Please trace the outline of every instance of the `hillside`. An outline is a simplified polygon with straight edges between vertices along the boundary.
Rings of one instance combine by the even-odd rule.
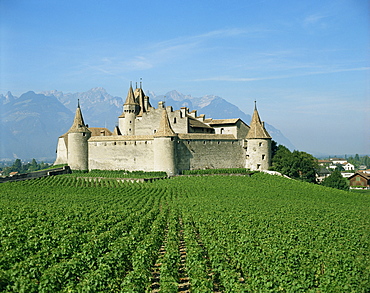
[[[344,292],[368,292],[370,288],[370,229],[370,197],[265,174],[258,173],[251,176],[231,176],[179,177],[147,183],[133,183],[107,179],[86,179],[62,175],[36,180],[1,184],[2,194],[0,205],[3,211],[2,238],[0,270],[1,274],[0,291],[12,292],[105,291],[145,292],[145,288],[160,289],[167,292],[192,290],[196,292]]]

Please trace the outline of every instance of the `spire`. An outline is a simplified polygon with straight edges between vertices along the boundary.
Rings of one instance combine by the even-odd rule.
[[[74,119],[73,123],[71,127],[68,132],[90,132],[84,122],[80,106],[79,100],[78,98],[78,103]]]
[[[132,82],[130,82],[130,86],[126,100],[124,104],[125,105],[136,105],[137,103],[135,101],[134,94],[132,86]]]
[[[251,121],[250,125],[250,129],[246,137],[248,139],[271,139],[271,137],[264,127],[264,123],[262,122],[261,122],[259,114],[257,109],[256,102],[255,100],[255,106],[253,115]]]
[[[154,136],[157,137],[171,137],[176,136],[176,133],[172,130],[168,117],[167,112],[165,109],[162,111],[162,115],[159,128],[157,132],[156,132]]]

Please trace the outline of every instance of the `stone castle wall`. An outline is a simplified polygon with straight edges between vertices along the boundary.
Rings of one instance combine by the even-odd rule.
[[[88,148],[89,156],[89,170],[97,169],[106,170],[120,170],[124,169],[130,171],[140,170],[145,171],[153,171],[154,164],[153,137],[148,137],[132,136],[128,137],[118,136],[111,136],[107,137],[92,137],[89,142]]]
[[[241,168],[245,167],[245,153],[241,140],[232,139],[201,139],[190,138],[181,140],[177,144],[177,167],[179,171],[197,169],[232,168]]]
[[[212,135],[202,135],[186,134],[174,139],[167,138],[168,142],[165,142],[166,139],[149,136],[137,136],[125,137],[121,136],[99,137],[92,137],[89,141],[89,169],[116,170],[121,170],[123,169],[131,171],[137,170],[148,171],[165,171],[171,175],[178,173],[183,170],[196,169],[219,168],[241,168],[245,167],[245,151],[243,147],[243,141],[235,139],[231,136],[219,135],[211,139]]]

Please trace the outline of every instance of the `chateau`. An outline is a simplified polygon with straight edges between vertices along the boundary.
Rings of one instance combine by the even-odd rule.
[[[112,132],[106,128],[88,127],[84,122],[79,102],[77,108],[73,123],[68,132],[59,137],[57,147],[57,157],[54,164],[68,164],[72,170],[90,170],[94,169],[109,170],[120,170],[165,171],[169,175],[179,174],[183,170],[215,168],[248,168],[252,170],[267,170],[271,162],[271,138],[260,119],[256,106],[249,126],[240,119],[211,119],[199,114],[194,110],[190,112],[186,106],[174,111],[171,106],[165,107],[164,102],[159,102],[157,108],[152,107],[140,84],[140,88],[133,89],[131,84],[123,108],[123,112],[118,118],[118,124]]]

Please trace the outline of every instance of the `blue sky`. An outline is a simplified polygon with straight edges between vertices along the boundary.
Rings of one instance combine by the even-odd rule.
[[[152,91],[159,95],[174,90],[197,97],[209,94],[221,96],[247,113],[252,114],[255,99],[263,120],[281,130],[299,150],[332,154],[370,154],[369,41],[369,5],[367,0],[327,0],[293,1],[289,0],[233,1],[182,1],[107,1],[0,0],[0,93],[4,94],[9,91],[18,96],[29,90],[37,92],[54,89],[65,92],[83,92],[95,87],[104,87],[111,95],[125,97],[130,82],[143,78],[144,89]]]

